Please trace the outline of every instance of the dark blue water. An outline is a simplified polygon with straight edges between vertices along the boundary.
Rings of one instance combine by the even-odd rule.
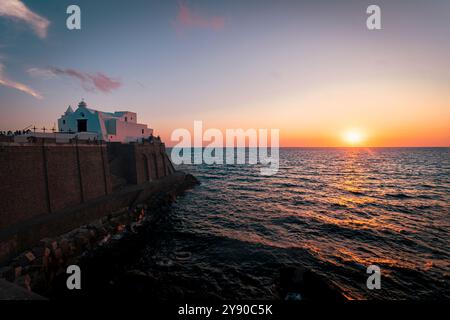
[[[275,294],[275,282],[279,268],[287,265],[307,267],[326,277],[341,289],[348,298],[411,299],[423,299],[450,298],[450,148],[438,148],[362,149],[280,149],[280,170],[275,176],[261,176],[258,165],[182,165],[177,168],[194,174],[201,183],[174,204],[171,210],[172,228],[167,233],[167,256],[176,251],[191,252],[191,257],[182,263],[183,267],[174,277],[185,279],[199,279],[199,285],[223,298],[247,298],[258,299],[273,298]],[[381,290],[367,290],[366,285],[366,267],[372,263],[381,267]]]

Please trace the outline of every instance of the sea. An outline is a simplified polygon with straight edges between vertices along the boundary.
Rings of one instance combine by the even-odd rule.
[[[278,299],[276,285],[280,270],[285,266],[305,268],[325,277],[349,299],[433,300],[450,299],[450,148],[280,148],[279,172],[271,176],[261,176],[261,165],[239,164],[217,165],[178,165],[177,169],[193,174],[202,183],[188,191],[169,207],[167,226],[158,234],[160,245],[157,253],[152,243],[142,253],[138,265],[141,270],[150,270],[164,257],[177,257],[180,267],[164,276],[164,283],[180,283],[192,288],[192,292],[204,291],[220,299]],[[380,289],[369,289],[367,267],[374,264],[380,268]]]

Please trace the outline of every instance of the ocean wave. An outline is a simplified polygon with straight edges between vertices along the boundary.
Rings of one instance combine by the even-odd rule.
[[[448,220],[450,209],[450,167],[443,162],[448,162],[449,149],[389,149],[377,148],[368,153],[363,150],[329,149],[280,149],[280,173],[272,177],[259,177],[257,167],[245,166],[189,166],[188,170],[205,183],[174,204],[171,215],[181,218],[175,224],[176,232],[170,235],[180,243],[181,249],[192,252],[192,264],[199,261],[206,267],[217,268],[216,260],[231,263],[238,273],[252,272],[258,275],[270,263],[276,265],[297,264],[306,266],[328,277],[353,297],[382,299],[427,298],[440,295],[450,297],[442,279],[450,278]],[[366,278],[365,269],[370,262],[378,262],[386,276],[383,294],[364,290],[360,280]],[[266,273],[261,280],[241,279],[249,282],[248,288],[270,282]]]

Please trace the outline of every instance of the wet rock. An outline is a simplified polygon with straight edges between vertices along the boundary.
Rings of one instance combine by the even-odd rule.
[[[345,300],[344,296],[339,292],[338,288],[324,277],[310,270],[294,267],[285,267],[280,270],[280,284],[281,290],[280,290],[282,297],[286,299],[300,296],[303,300],[321,300],[341,301]]]
[[[63,256],[61,248],[57,248],[54,253],[55,259],[57,259],[58,263],[59,261],[60,263]]]
[[[280,282],[283,293],[284,296],[289,292],[302,292],[305,290],[304,285],[304,276],[305,270],[301,268],[291,267],[285,267],[280,270]]]
[[[143,230],[143,226],[144,227],[142,222],[133,222],[130,227],[131,232],[136,233],[138,233]]]
[[[25,257],[27,258],[30,263],[34,261],[36,258],[34,254],[32,253],[34,252],[29,251],[25,253]]]
[[[30,272],[29,275],[31,279],[30,284],[30,286],[33,291],[40,290],[44,290],[46,286],[47,282],[47,280],[45,274],[42,272]]]
[[[285,298],[285,300],[298,301],[302,300],[302,297],[300,293],[291,292],[287,293],[287,294]]]
[[[137,204],[136,206],[136,210],[140,210],[139,211],[143,209],[146,210],[148,208],[147,204],[143,203],[141,204]]]
[[[26,254],[21,254],[20,256],[16,257],[13,261],[13,265],[16,267],[22,267],[22,268],[28,265],[30,262],[26,256],[24,255]]]
[[[310,297],[313,300],[322,300],[345,301],[346,299],[340,292],[338,288],[331,282],[324,277],[310,270],[306,270],[304,274],[305,295]]]
[[[5,267],[0,268],[0,278],[3,278],[9,281],[13,281],[15,277],[15,275],[14,268],[13,268],[9,266],[5,266]]]
[[[33,293],[27,290],[20,286],[18,286],[10,282],[0,279],[0,300],[22,300],[20,301],[27,300],[46,300],[43,297]]]
[[[91,234],[89,229],[85,228],[80,228],[77,233],[75,237],[75,242],[77,246],[83,250],[84,250],[89,247],[91,240]]]
[[[197,178],[190,174],[186,174],[185,177],[185,184],[189,186],[201,185],[200,184],[200,182]]]
[[[67,256],[71,255],[72,253],[72,248],[68,239],[64,239],[60,241],[60,247],[62,255]]]
[[[44,250],[44,257],[49,257],[51,253],[51,251],[47,246]]]
[[[114,235],[111,237],[111,239],[116,241],[120,240],[124,238],[124,234],[123,233],[119,233]]]
[[[54,251],[55,250],[58,248],[58,242],[56,241],[52,241],[51,243],[51,247]]]
[[[38,257],[43,257],[44,255],[45,248],[42,246],[38,246],[40,247],[34,247],[32,250],[32,251],[35,256],[35,257],[40,258]]]
[[[31,277],[27,274],[25,275],[24,275],[17,277],[15,281],[13,282],[17,285],[26,289],[30,292],[31,292]]]
[[[14,271],[14,278],[17,279],[22,275],[22,270],[24,269],[20,266],[19,266],[15,268]]]

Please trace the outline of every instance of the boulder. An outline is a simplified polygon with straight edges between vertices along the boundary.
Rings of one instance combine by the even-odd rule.
[[[303,300],[338,301],[342,301],[346,300],[345,298],[336,286],[330,281],[312,270],[296,267],[285,267],[280,270],[280,292],[283,299],[291,298],[295,297]]]

